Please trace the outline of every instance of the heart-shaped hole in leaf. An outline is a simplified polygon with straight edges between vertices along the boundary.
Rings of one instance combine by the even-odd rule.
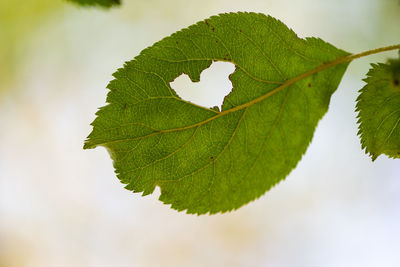
[[[185,100],[204,107],[211,108],[217,106],[221,110],[224,99],[232,90],[232,84],[228,76],[233,73],[235,69],[235,65],[231,63],[218,61],[212,63],[212,65],[201,73],[200,82],[192,82],[187,74],[182,74],[169,84],[173,90],[174,89],[178,96]]]

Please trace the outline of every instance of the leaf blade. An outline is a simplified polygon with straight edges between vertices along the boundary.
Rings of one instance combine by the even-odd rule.
[[[375,64],[371,64],[372,67],[367,74],[367,78],[363,80],[367,83],[360,91],[360,95],[357,99],[356,111],[358,112],[359,135],[361,139],[361,144],[366,153],[370,155],[373,161],[383,153],[392,158],[400,158],[400,87],[399,83],[400,79],[400,59],[390,61],[386,64],[381,63]]]
[[[319,39],[311,38],[304,40],[299,38],[280,21],[262,14],[246,13],[230,13],[212,17],[174,34],[146,49],[137,57],[115,73],[115,80],[109,83],[108,105],[102,108],[93,124],[94,128],[85,144],[85,149],[101,145],[108,148],[113,159],[117,174],[121,181],[127,184],[127,189],[149,195],[157,185],[161,188],[161,200],[176,209],[198,214],[222,212],[237,208],[261,195],[279,181],[287,176],[301,158],[312,138],[315,127],[328,108],[330,97],[337,87],[348,63],[328,68],[324,63],[349,55],[348,53],[335,48]],[[228,61],[235,64],[236,70],[230,77],[234,89],[225,99],[220,112],[196,106],[179,99],[168,84],[182,73],[186,73],[193,81],[199,81],[201,71],[210,66],[213,61]],[[124,144],[108,143],[117,137]],[[141,105],[141,101],[145,101],[147,105]]]
[[[73,2],[82,6],[98,6],[106,8],[109,8],[114,6],[118,6],[122,3],[121,2],[120,0],[66,0],[72,2]]]

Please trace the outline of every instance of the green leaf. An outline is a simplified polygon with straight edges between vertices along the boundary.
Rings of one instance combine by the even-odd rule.
[[[372,67],[367,74],[367,78],[363,80],[367,83],[360,91],[360,95],[357,99],[357,105],[356,109],[358,112],[359,134],[361,138],[362,147],[371,157],[374,161],[379,155],[384,154],[392,158],[400,158],[400,65],[400,59],[397,60],[390,60],[388,64],[372,64]]]
[[[297,164],[311,141],[317,123],[327,111],[331,95],[335,92],[348,63],[334,65],[328,63],[349,54],[315,38],[301,39],[281,22],[269,16],[252,13],[230,13],[211,17],[174,34],[144,50],[133,60],[127,63],[114,74],[115,79],[109,83],[108,105],[98,110],[93,129],[83,148],[93,148],[99,145],[107,148],[113,160],[117,175],[128,190],[150,195],[158,185],[161,190],[160,200],[176,209],[198,214],[223,212],[235,209],[262,195],[275,184],[285,178]],[[224,100],[221,112],[195,105],[179,98],[168,84],[184,72],[194,81],[199,81],[201,72],[210,66],[213,61],[227,61],[236,65],[235,72],[229,76],[234,89]]]
[[[121,0],[67,0],[74,2],[83,6],[99,6],[106,7],[108,8],[113,6],[120,5]]]

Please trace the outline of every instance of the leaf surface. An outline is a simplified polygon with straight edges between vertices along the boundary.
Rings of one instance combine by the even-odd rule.
[[[281,22],[269,16],[252,13],[230,13],[211,17],[161,40],[143,51],[133,60],[128,62],[114,74],[115,79],[109,83],[108,104],[100,109],[94,122],[92,131],[85,143],[84,148],[93,148],[100,145],[107,148],[113,160],[117,176],[127,189],[147,195],[153,192],[157,185],[161,190],[160,200],[176,209],[198,214],[223,212],[235,209],[262,195],[275,184],[285,178],[297,164],[308,147],[318,122],[327,111],[331,96],[337,88],[348,63],[340,64],[323,70],[327,63],[349,54],[319,39],[313,38],[301,39]],[[179,98],[168,84],[184,72],[194,81],[199,81],[201,72],[210,66],[213,61],[224,61],[232,63],[237,67],[230,77],[233,87],[232,91],[224,100],[221,111],[201,107]]]
[[[99,6],[108,8],[114,6],[120,5],[121,1],[119,0],[67,0],[73,2],[74,2],[80,5],[85,6]]]
[[[390,60],[388,64],[378,63],[380,64],[372,64],[372,67],[367,74],[367,78],[363,80],[367,83],[360,91],[360,94],[357,100],[358,121],[362,147],[371,157],[374,161],[379,155],[384,154],[392,158],[400,158],[400,59],[396,60]]]

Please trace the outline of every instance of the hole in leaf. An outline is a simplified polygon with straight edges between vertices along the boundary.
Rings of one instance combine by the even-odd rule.
[[[192,82],[186,74],[182,74],[169,84],[173,90],[174,89],[178,96],[185,100],[204,107],[211,108],[215,106],[218,106],[220,110],[225,96],[229,94],[232,90],[232,84],[229,79],[229,75],[234,72],[235,68],[234,64],[226,62],[213,62],[210,67],[203,71],[200,76],[200,82]]]

